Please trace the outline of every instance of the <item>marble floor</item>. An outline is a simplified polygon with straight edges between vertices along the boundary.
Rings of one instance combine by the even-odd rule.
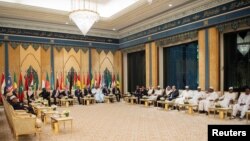
[[[165,111],[163,109],[152,107],[147,108],[142,105],[132,105],[122,102],[118,103],[106,104],[105,103],[90,105],[91,106],[75,105],[66,109],[70,110],[70,114],[73,118],[73,131],[70,130],[70,124],[66,123],[66,127],[60,126],[60,132],[56,135],[51,128],[50,124],[43,125],[41,134],[37,136],[33,135],[26,135],[18,137],[20,141],[71,141],[82,141],[80,140],[89,141],[151,141],[155,140],[160,141],[203,141],[207,140],[207,124],[246,124],[246,120],[240,121],[238,119],[232,120],[222,120],[218,118],[218,114],[216,117],[212,116],[207,116],[203,114],[199,114],[189,115],[183,111],[178,112],[177,110]],[[15,140],[7,122],[3,107],[0,107],[0,141],[11,141]],[[58,110],[62,111],[67,108],[61,108],[59,106]]]

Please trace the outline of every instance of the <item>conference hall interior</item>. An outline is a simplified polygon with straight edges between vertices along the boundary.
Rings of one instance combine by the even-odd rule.
[[[250,118],[250,0],[0,0],[0,141],[139,141],[208,141],[208,126],[213,125],[245,125],[249,128]]]

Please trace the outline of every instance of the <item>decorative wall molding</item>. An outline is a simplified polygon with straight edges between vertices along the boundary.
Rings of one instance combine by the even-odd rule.
[[[196,5],[194,4],[190,5],[191,7],[194,5],[196,6],[192,8],[187,8],[190,6],[185,7],[181,7],[181,9],[177,9],[178,12],[169,13],[164,13],[146,21],[143,21],[143,23],[139,23],[130,27],[126,28],[123,30],[119,31],[120,38],[123,38],[137,33],[163,24],[191,15],[205,10],[210,9],[214,7],[228,3],[234,1],[232,0],[212,0],[214,1],[209,1],[205,2],[201,5]]]
[[[237,30],[239,28],[247,26],[250,26],[250,17],[245,17],[247,18],[244,18],[232,21],[226,23],[220,24],[216,26],[219,31],[220,33],[221,31],[221,33],[225,31],[226,28],[232,28],[230,29]]]
[[[172,36],[162,39],[161,39],[157,41],[156,42],[156,46],[159,47],[163,47],[170,44],[177,42],[183,41],[189,39],[193,39],[198,37],[198,31],[193,31],[189,32],[183,33],[176,35]]]
[[[23,49],[27,50],[29,46],[29,43],[23,43],[21,44]]]
[[[134,47],[127,48],[120,50],[124,53],[127,53],[136,52],[140,51],[145,50],[145,44],[139,44],[141,45],[132,46]]]
[[[71,34],[63,33],[54,32],[42,31],[35,30],[23,29],[12,28],[0,27],[0,33],[5,34],[23,35],[28,36],[34,36],[39,37],[52,38],[65,39],[76,40],[87,41],[96,42],[107,43],[111,43],[118,44],[119,42],[119,40],[117,39],[107,38],[101,37],[97,37],[87,36]]]
[[[174,28],[180,26],[184,25],[197,21],[203,20],[207,18],[225,13],[242,8],[249,6],[250,6],[250,0],[237,0],[239,1],[235,1],[218,6],[207,10],[190,15],[173,21],[160,25],[144,31],[125,37],[121,39],[120,40],[121,43],[124,43],[131,40],[135,40],[135,39],[153,34]]]
[[[47,45],[45,44],[40,46],[44,49],[43,50],[47,52],[47,51],[51,46],[52,45]]]
[[[109,43],[90,41],[73,40],[67,39],[50,38],[42,37],[38,37],[25,35],[21,35],[1,34],[0,32],[0,41],[17,42],[23,42],[31,44],[35,43],[40,44],[45,44],[56,45],[65,46],[78,47],[82,47],[99,48],[113,48],[117,49],[119,48],[119,44],[117,43]],[[1,30],[1,26],[0,28]]]
[[[99,54],[103,51],[106,55],[110,52],[114,55],[116,51],[116,49],[104,49],[96,48],[97,53]]]
[[[86,48],[81,48],[84,53],[88,53],[86,52],[90,49]]]
[[[11,42],[10,44],[13,49],[15,50],[20,44],[19,44],[16,42]]]
[[[54,46],[57,51],[60,52],[63,48],[63,47],[55,45],[56,46]]]
[[[0,17],[0,27],[8,27],[22,29],[26,29],[44,31],[56,32],[70,34],[82,35],[82,34],[77,27],[73,26],[65,25],[61,25],[49,23],[38,22],[34,21],[30,21],[18,19],[13,19],[2,17]],[[116,32],[112,30],[108,30],[96,29],[92,28],[88,34],[88,35],[96,37],[100,37],[111,38],[117,39],[117,32]]]

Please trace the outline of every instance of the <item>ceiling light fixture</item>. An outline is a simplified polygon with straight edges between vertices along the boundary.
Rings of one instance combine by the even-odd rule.
[[[241,32],[237,34],[237,48],[240,53],[244,56],[250,51],[250,32]]]
[[[146,1],[150,4],[152,4],[153,0],[148,0]]]
[[[84,36],[86,35],[95,22],[97,22],[100,18],[99,14],[97,11],[97,0],[71,0],[71,7],[72,11],[70,12],[69,17],[77,26],[80,30]]]
[[[169,4],[169,7],[172,7],[172,4]]]

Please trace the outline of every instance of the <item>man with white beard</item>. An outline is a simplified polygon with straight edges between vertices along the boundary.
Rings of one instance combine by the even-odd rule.
[[[165,97],[168,97],[169,95],[172,91],[171,87],[169,86],[167,86],[165,90]]]
[[[219,98],[218,93],[214,92],[214,91],[213,87],[210,87],[208,91],[208,93],[207,97],[199,102],[198,109],[200,112],[204,112],[205,111],[208,116],[208,108],[211,107],[212,107],[213,103],[214,105],[215,100]]]
[[[246,88],[245,93],[242,93],[239,98],[238,101],[238,103],[233,106],[233,110],[232,117],[229,119],[234,119],[239,111],[240,113],[240,119],[241,121],[244,117],[246,112],[248,111],[250,103],[250,89],[248,88]]]
[[[147,92],[148,96],[150,96],[154,94],[154,88],[151,86],[150,86]]]
[[[160,86],[157,86],[157,89],[154,90],[154,94],[148,97],[150,98],[147,99],[151,100],[156,101],[158,97],[162,96],[163,94],[163,92]]]
[[[237,96],[237,93],[233,92],[233,87],[229,87],[229,92],[225,92],[224,95],[222,95],[219,99],[218,103],[219,103],[221,107],[226,108],[228,108],[230,103],[230,101],[233,101],[231,100],[235,101]]]
[[[180,96],[178,96],[180,97],[175,100],[175,105],[178,106],[180,104],[184,104],[184,100],[187,100],[192,98],[193,96],[193,95],[192,91],[189,90],[189,86],[185,86],[185,90],[183,90]],[[180,107],[176,108],[179,109],[179,108]]]
[[[203,97],[205,97],[205,92],[203,91],[201,91],[201,87],[197,87],[197,90],[193,92],[193,97],[189,100],[187,101],[191,104],[195,104],[193,105],[198,104],[200,98],[201,99]]]

